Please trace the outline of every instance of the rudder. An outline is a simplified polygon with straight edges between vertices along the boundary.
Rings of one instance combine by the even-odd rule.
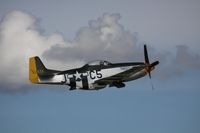
[[[33,83],[38,83],[39,82],[37,70],[35,57],[31,57],[30,59],[29,57],[29,80]]]

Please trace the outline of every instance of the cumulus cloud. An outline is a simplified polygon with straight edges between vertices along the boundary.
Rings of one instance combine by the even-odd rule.
[[[0,83],[3,84],[7,84],[13,86],[19,85],[22,84],[26,84],[28,81],[28,58],[31,56],[38,55],[40,56],[45,51],[49,49],[54,45],[57,44],[64,45],[65,43],[62,36],[56,33],[49,36],[45,36],[41,35],[37,28],[37,19],[31,15],[20,11],[14,11],[9,13],[1,20],[0,27],[0,61],[1,59],[0,68]]]
[[[3,17],[0,24],[0,61],[1,59],[0,67],[0,82],[1,86],[10,86],[6,88],[16,89],[19,86],[29,83],[28,78],[28,57],[37,55],[41,57],[47,67],[64,70],[74,67],[79,67],[90,60],[103,59],[115,62],[130,61],[143,61],[143,44],[139,45],[138,41],[135,35],[124,28],[119,22],[121,17],[120,14],[110,14],[106,13],[94,20],[90,20],[87,27],[81,27],[72,41],[68,41],[64,40],[62,34],[54,33],[48,36],[41,33],[36,19],[33,15],[20,11],[12,11]],[[166,79],[174,76],[183,74],[182,66],[194,69],[200,69],[200,56],[191,52],[188,46],[182,45],[184,46],[177,46],[177,51],[174,56],[169,52],[159,52],[159,48],[155,49],[150,46],[149,52],[154,59],[158,59],[162,63],[158,66],[161,71],[157,75],[158,79]]]
[[[126,60],[128,56],[134,55],[133,54],[133,53],[137,54],[136,45],[136,41],[135,36],[128,31],[124,29],[124,27],[120,24],[119,23],[120,15],[118,14],[104,14],[104,15],[100,17],[96,20],[90,20],[88,26],[84,27],[83,27],[78,31],[76,36],[75,38],[71,43],[71,47],[63,47],[58,45],[52,47],[44,53],[44,57],[48,58],[48,57],[55,60],[60,60],[68,62],[69,61],[78,60],[82,60],[86,62],[91,60],[100,59],[105,59],[113,61],[119,61]]]

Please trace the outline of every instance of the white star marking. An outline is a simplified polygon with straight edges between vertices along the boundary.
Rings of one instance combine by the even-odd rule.
[[[73,75],[76,77],[76,80],[80,80],[81,79],[80,75],[81,76],[80,72],[79,74],[78,71],[75,72],[77,73]]]

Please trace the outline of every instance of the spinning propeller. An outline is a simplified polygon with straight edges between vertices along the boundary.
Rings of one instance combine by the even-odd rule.
[[[147,47],[146,47],[146,44],[144,46],[145,69],[149,76],[149,77],[151,79],[151,72],[154,69],[155,66],[159,64],[159,61],[156,61],[150,64],[150,62],[149,63],[148,52],[147,52]],[[153,85],[152,85],[152,89],[153,89]],[[151,84],[152,84],[152,83]]]

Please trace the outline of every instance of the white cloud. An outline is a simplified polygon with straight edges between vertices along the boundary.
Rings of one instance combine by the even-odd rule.
[[[123,28],[123,26],[119,23],[120,15],[118,14],[103,14],[103,15],[95,20],[93,20],[89,21],[89,25],[80,29],[71,44],[72,47],[66,47],[54,46],[49,50],[45,51],[44,56],[44,57],[48,58],[48,57],[54,60],[70,61],[75,60],[82,60],[86,62],[91,60],[100,59],[106,59],[112,61],[120,61],[127,60],[127,58],[131,55],[135,55],[137,54],[136,41],[135,36],[131,33]]]
[[[0,24],[0,61],[1,59],[0,68],[1,68],[0,73],[0,82],[6,84],[12,84],[16,85],[21,84],[27,84],[28,80],[28,58],[31,56],[39,55],[40,56],[44,51],[49,49],[52,46],[56,44],[64,45],[65,43],[62,36],[56,33],[49,36],[45,36],[41,35],[39,31],[37,30],[36,19],[31,15],[24,12],[18,11],[13,11],[9,13],[2,19],[2,20]]]

